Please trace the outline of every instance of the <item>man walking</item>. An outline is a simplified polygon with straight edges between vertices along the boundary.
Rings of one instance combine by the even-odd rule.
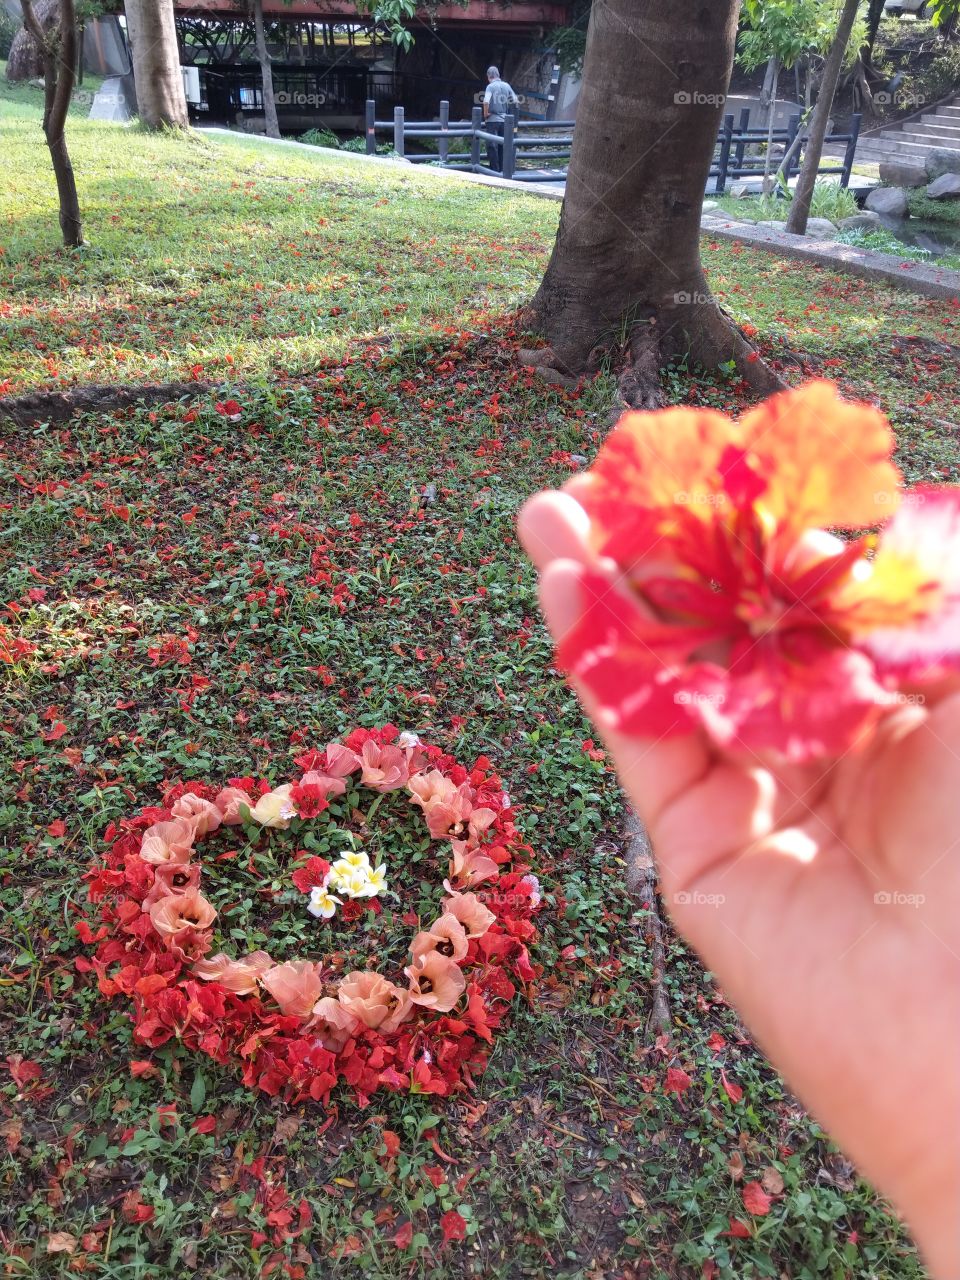
[[[488,82],[483,101],[483,115],[487,132],[497,134],[502,137],[504,133],[504,121],[507,110],[519,104],[519,99],[509,83],[501,79],[499,69],[495,66],[490,66],[487,71]],[[502,145],[487,141],[487,157],[488,167],[496,172],[502,172]]]

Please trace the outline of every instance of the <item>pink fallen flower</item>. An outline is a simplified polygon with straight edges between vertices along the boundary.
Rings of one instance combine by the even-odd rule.
[[[223,820],[221,811],[216,804],[190,792],[185,792],[173,805],[171,811],[173,817],[192,823],[196,837],[202,837],[216,830]]]
[[[265,951],[259,950],[238,959],[232,959],[222,952],[203,959],[193,966],[193,974],[205,981],[216,981],[237,995],[250,995],[256,992],[261,978],[275,963]]]
[[[347,975],[341,982],[338,991],[338,1000],[344,1008],[366,1026],[387,1033],[394,1030],[411,1016],[413,1011],[409,994],[380,975],[370,971],[357,971]]]
[[[185,863],[189,861],[193,850],[195,832],[192,823],[180,818],[154,824],[146,829],[143,836],[139,853],[143,861],[156,865],[168,862]]]
[[[405,972],[410,982],[410,998],[414,1003],[441,1013],[450,1011],[456,1004],[467,987],[465,976],[454,960],[434,950],[423,955],[413,965],[406,967]]]
[[[288,961],[265,970],[260,978],[260,983],[271,995],[285,1015],[305,1019],[309,1017],[322,992],[323,984],[317,965],[304,961]]]

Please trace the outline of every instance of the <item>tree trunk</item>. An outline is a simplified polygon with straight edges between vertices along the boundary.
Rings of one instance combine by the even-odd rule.
[[[125,0],[124,8],[127,20],[127,30],[132,46],[133,66],[139,117],[148,129],[173,128],[187,128],[189,123],[181,70],[174,14],[173,0]]]
[[[866,22],[867,30],[867,36],[865,50],[865,56],[867,63],[871,62],[875,43],[879,31],[879,27],[883,17],[886,0],[869,0]]]
[[[836,34],[825,64],[816,105],[812,117],[807,145],[794,196],[786,223],[786,231],[801,235],[805,234],[826,132],[847,47],[860,5],[860,0],[845,0]]]
[[[781,385],[709,294],[699,255],[701,210],[733,61],[739,0],[607,0],[592,6],[576,128],[558,234],[548,269],[524,319],[550,342],[546,350],[524,353],[524,361],[569,376],[597,370],[602,357],[618,346],[626,354],[627,370],[621,378],[621,394],[628,404],[651,407],[660,402],[660,361],[680,354],[709,369],[731,360],[751,384],[765,391]]]
[[[768,119],[767,124],[768,130],[764,172],[762,182],[762,194],[766,196],[771,188],[770,176],[772,161],[772,150],[780,63],[775,57],[772,61],[771,94],[768,106]]]
[[[24,22],[40,50],[44,69],[44,106],[43,129],[50,154],[59,196],[59,220],[65,247],[77,247],[83,244],[81,216],[75,178],[66,143],[64,128],[73,92],[77,62],[77,31],[74,0],[59,0],[59,28],[45,33],[34,13],[30,0],[22,0]]]
[[[280,138],[280,134],[273,85],[271,60],[266,43],[263,10],[263,0],[253,0],[253,7],[257,54],[261,69],[262,89],[266,135],[271,138]]]

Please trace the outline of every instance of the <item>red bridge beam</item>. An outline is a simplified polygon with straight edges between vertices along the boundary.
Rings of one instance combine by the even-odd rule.
[[[453,4],[439,5],[435,17],[438,24],[462,27],[491,27],[503,30],[523,31],[538,27],[563,25],[568,20],[568,5],[564,3],[514,3],[502,5],[484,0],[473,0],[465,7]],[[281,0],[263,0],[264,13],[272,18],[346,22],[362,22],[355,7],[346,0],[295,0],[288,4]],[[196,17],[249,17],[249,8],[240,0],[174,0],[177,14]]]

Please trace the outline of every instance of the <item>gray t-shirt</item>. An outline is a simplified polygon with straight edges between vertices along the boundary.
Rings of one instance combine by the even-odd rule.
[[[518,98],[511,86],[504,80],[500,79],[489,82],[484,97],[484,102],[490,105],[487,119],[492,122],[502,122],[509,107],[518,104]]]

